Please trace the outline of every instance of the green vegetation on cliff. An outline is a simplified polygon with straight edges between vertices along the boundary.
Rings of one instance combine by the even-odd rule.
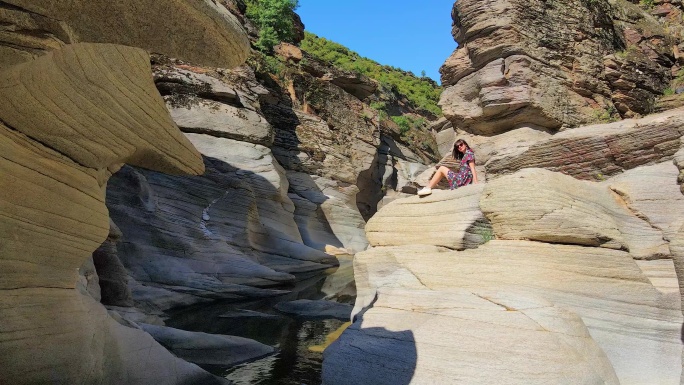
[[[397,91],[397,93],[405,95],[409,102],[416,108],[425,110],[437,116],[441,115],[441,111],[437,104],[442,89],[431,79],[426,77],[417,77],[412,73],[391,66],[383,65],[364,57],[342,45],[305,31],[305,38],[301,43],[301,48],[318,59],[329,62],[342,69],[353,71],[377,80],[388,88]]]
[[[298,6],[298,0],[247,0],[246,3],[247,8],[246,15],[259,29],[259,37],[255,44],[258,49],[264,52],[271,52],[274,46],[283,41],[292,43],[295,35],[294,25],[292,16],[295,10]]]

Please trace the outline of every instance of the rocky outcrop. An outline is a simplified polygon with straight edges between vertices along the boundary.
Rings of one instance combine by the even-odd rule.
[[[414,232],[423,234],[425,241],[403,242],[403,237],[369,238],[372,248],[356,255],[354,265],[358,292],[354,322],[325,353],[323,376],[325,384],[352,383],[426,383],[438,381],[478,383],[555,383],[569,380],[574,383],[679,383],[682,351],[680,337],[682,320],[678,298],[655,288],[633,258],[670,256],[668,240],[680,220],[675,211],[683,204],[676,197],[658,203],[653,194],[635,185],[636,174],[661,179],[676,172],[673,166],[666,163],[638,169],[602,182],[580,181],[566,175],[538,169],[525,169],[482,186],[472,185],[453,191],[436,191],[428,198],[413,197],[389,203],[368,223],[369,231],[379,224],[401,221],[413,224]],[[469,223],[471,227],[485,219],[489,224],[470,248],[463,248],[470,236],[467,223],[449,225],[436,214],[453,207],[446,217]],[[432,235],[454,228],[450,236],[439,238]],[[619,238],[623,246],[610,246]],[[447,246],[442,239],[454,237]]]
[[[141,328],[154,337],[157,341],[179,357],[187,361],[203,365],[212,365],[231,366],[266,356],[275,352],[274,348],[249,339],[234,336],[220,335],[197,332],[191,332],[162,326],[143,324]]]
[[[428,196],[426,200],[416,201],[408,199],[403,199],[393,202],[393,210],[385,215],[376,215],[367,223],[366,230],[369,242],[375,246],[402,245],[409,245],[425,243],[452,249],[462,249],[476,247],[483,242],[482,233],[491,232],[491,226],[478,207],[483,185],[476,185],[472,188],[464,189],[460,200],[446,199],[441,195]],[[423,203],[427,200],[433,204],[427,206]]]
[[[538,167],[561,172],[580,179],[601,180],[638,166],[671,160],[680,147],[680,138],[684,133],[684,121],[681,116],[682,108],[651,115],[641,119],[632,119],[606,124],[582,127],[562,132],[512,152],[508,151],[501,155],[496,155],[487,160],[486,167],[488,175],[495,176],[509,173],[528,167]]]
[[[302,64],[303,69],[308,73],[319,79],[329,82],[341,88],[350,94],[356,97],[360,100],[364,100],[378,90],[378,82],[360,74],[339,69],[322,63],[310,55],[300,50],[298,56],[305,60]],[[293,54],[287,56],[281,52],[279,56],[286,59]]]
[[[367,249],[364,214],[371,215],[386,189],[410,182],[418,169],[424,170],[423,157],[412,148],[380,133],[377,122],[363,114],[371,109],[326,76],[316,77],[306,72],[289,73],[291,84],[286,88],[245,66],[232,70],[193,65],[161,55],[153,55],[154,80],[174,121],[203,155],[206,172],[198,177],[174,176],[134,167],[124,167],[108,182],[107,205],[120,234],[113,234],[98,252],[98,259],[109,262],[103,273],[107,294],[102,300],[125,318],[137,322],[160,316],[172,308],[223,299],[239,301],[278,296],[291,291],[292,285],[337,264],[334,254],[350,254]],[[122,278],[120,267],[127,273]]]
[[[488,184],[480,201],[480,207],[492,224],[495,233],[499,239],[526,239],[552,243],[573,244],[629,251],[634,259],[658,259],[668,257],[670,253],[662,231],[643,219],[638,217],[627,206],[619,194],[603,186],[589,182],[577,180],[559,173],[535,169],[524,169],[514,174],[500,178]],[[660,204],[661,210],[667,207]]]
[[[206,171],[203,176],[193,178],[175,177],[140,169],[124,168],[112,178],[108,190],[108,206],[112,217],[122,231],[125,242],[118,245],[118,255],[132,278],[139,283],[172,293],[184,294],[175,305],[187,305],[187,295],[200,302],[204,299],[232,299],[265,297],[283,293],[268,287],[294,282],[295,278],[292,274],[319,271],[337,263],[334,257],[304,244],[294,218],[295,206],[287,193],[289,185],[284,172],[264,146],[198,134],[186,134],[205,156]],[[164,310],[174,306],[166,296],[151,296],[137,299],[143,307]]]
[[[56,378],[65,383],[148,383],[151,378],[163,378],[170,383],[202,382],[219,383],[217,379],[197,367],[175,357],[140,330],[119,324],[92,298],[74,289],[78,278],[76,271],[109,234],[110,228],[104,193],[107,180],[124,162],[173,174],[198,174],[205,171],[199,154],[173,123],[151,80],[148,55],[141,49],[111,45],[81,44],[70,46],[0,72],[0,81],[5,91],[0,95],[1,145],[0,166],[3,175],[0,192],[3,197],[0,209],[4,218],[0,224],[2,280],[0,284],[1,320],[4,329],[0,336],[0,361],[3,383],[37,383]]]
[[[249,52],[249,40],[238,20],[222,5],[206,0],[176,0],[164,3],[153,1],[130,1],[114,2],[92,1],[62,1],[36,2],[28,0],[7,0],[0,4],[0,20],[3,25],[3,32],[0,38],[0,67],[23,62],[65,45],[81,42],[112,43],[138,47],[209,65],[232,67],[243,63]]]
[[[623,117],[631,117],[651,112],[655,101],[669,85],[672,74],[677,72],[673,58],[672,49],[675,39],[658,20],[643,9],[626,1],[517,1],[472,1],[456,1],[453,10],[453,35],[459,46],[441,68],[442,83],[447,87],[439,100],[444,114],[455,126],[477,134],[492,135],[530,124],[554,130]]]

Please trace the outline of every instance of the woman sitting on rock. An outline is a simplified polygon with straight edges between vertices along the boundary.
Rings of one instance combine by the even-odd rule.
[[[435,174],[432,178],[427,186],[418,191],[418,196],[425,196],[431,194],[433,189],[443,177],[446,177],[452,190],[466,185],[472,183],[477,183],[477,173],[475,167],[475,161],[474,154],[467,143],[463,139],[458,139],[454,144],[452,153],[454,160],[459,162],[458,171],[456,172],[443,165],[441,167],[438,163],[438,168]]]

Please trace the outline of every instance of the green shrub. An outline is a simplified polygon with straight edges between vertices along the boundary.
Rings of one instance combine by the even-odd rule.
[[[478,227],[476,231],[476,234],[482,237],[483,244],[484,243],[486,243],[496,238],[494,234],[493,229],[490,227]]]
[[[370,103],[370,107],[375,110],[376,110],[379,118],[379,120],[389,119],[389,116],[386,110],[386,103],[381,101],[374,101]]]
[[[410,115],[402,115],[400,116],[392,116],[391,119],[395,123],[400,127],[400,131],[402,135],[406,133],[411,129],[416,130],[421,130],[426,121],[423,117],[414,117]]]
[[[610,105],[603,108],[598,108],[594,110],[594,116],[595,120],[599,122],[606,123],[613,122],[619,120],[619,115],[614,105]]]
[[[295,34],[293,19],[294,10],[298,7],[298,0],[246,0],[247,8],[246,15],[259,29],[259,37],[255,44],[258,49],[268,53],[272,52],[274,46],[282,41],[293,42]]]
[[[253,68],[258,78],[263,79],[268,78],[277,82],[282,86],[282,84],[288,76],[288,68],[283,61],[276,57],[257,51],[253,51],[251,55],[247,59],[246,63]]]
[[[400,133],[403,135],[411,129],[411,125],[408,118],[405,116],[392,116],[391,119],[398,125],[400,129]]]
[[[654,0],[640,0],[640,5],[642,5],[644,7],[649,9],[653,7],[654,5]]]

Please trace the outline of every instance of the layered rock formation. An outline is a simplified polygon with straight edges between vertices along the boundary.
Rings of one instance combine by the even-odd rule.
[[[207,0],[176,1],[161,3],[154,1],[121,1],[117,2],[87,1],[70,2],[64,1],[37,2],[26,0],[6,0],[0,8],[0,21],[3,25],[0,41],[0,67],[23,62],[65,45],[81,42],[112,43],[138,47],[216,66],[232,67],[243,63],[247,56],[249,47],[247,36],[235,16],[222,6]]]
[[[638,6],[624,0],[608,1],[527,1],[509,0],[476,1],[456,1],[453,10],[453,35],[459,46],[441,68],[442,82],[446,87],[440,102],[445,116],[457,127],[473,133],[491,135],[522,126],[531,126],[554,130],[600,121],[646,114],[652,111],[656,99],[661,96],[680,67],[676,62],[673,48],[681,39],[676,29],[681,27],[681,21],[674,15],[661,24],[656,17],[664,15],[654,11],[655,16]],[[667,3],[674,13],[679,12],[681,5]]]
[[[672,176],[677,171],[672,164],[663,163],[650,169],[638,169],[604,182],[579,181],[571,177],[541,169],[526,169],[486,184],[469,186],[450,192],[437,191],[427,199],[409,198],[389,203],[368,224],[372,249],[356,255],[355,268],[358,292],[355,322],[325,354],[323,383],[428,383],[436,381],[482,383],[679,383],[682,346],[680,336],[682,321],[678,293],[667,294],[656,289],[633,258],[671,255],[664,234],[682,221],[672,210],[682,210],[684,197],[671,197],[672,201],[655,202],[653,189],[638,189],[630,180],[648,175]],[[404,242],[404,236],[390,237],[393,232],[386,223],[403,223],[397,219],[403,217],[407,228],[423,230],[424,241]],[[386,237],[370,236],[383,228]],[[472,229],[478,227],[479,237],[475,238]],[[667,184],[676,189],[673,179]]]
[[[10,178],[2,188],[11,221],[3,223],[3,263],[8,266],[7,286],[15,295],[0,295],[6,306],[0,315],[6,328],[1,335],[3,382],[41,382],[50,377],[66,383],[144,383],[163,379],[164,383],[211,383],[220,381],[193,365],[174,357],[142,330],[154,331],[155,337],[193,362],[215,364],[212,343],[235,350],[255,346],[254,342],[238,340],[226,344],[220,337],[202,336],[207,344],[186,343],[199,335],[162,328],[164,312],[172,308],[217,300],[246,300],[287,294],[294,283],[338,264],[334,255],[365,250],[364,219],[374,213],[385,189],[410,181],[434,154],[394,139],[388,129],[372,118],[373,112],[362,100],[377,90],[377,83],[308,58],[308,66],[291,65],[286,82],[250,68],[226,69],[244,62],[250,45],[239,20],[255,33],[239,2],[191,2],[117,4],[10,1],[0,5],[0,62],[3,106],[0,110],[7,150],[4,154]],[[111,45],[74,45],[82,42],[107,42],[140,47],[153,52],[154,84],[150,82],[149,57],[143,50]],[[348,280],[327,288],[329,296],[350,295]],[[260,348],[222,365],[232,365],[273,351]],[[46,356],[43,367],[31,370],[29,356]],[[70,310],[76,316],[49,318],[59,306]],[[45,189],[33,194],[34,187],[15,188],[22,183],[39,183]],[[17,165],[35,170],[36,178],[23,176]],[[109,307],[109,313],[95,301],[100,300]]]
[[[448,152],[456,138],[464,138],[475,149],[477,168],[487,182],[448,192],[437,191],[428,197],[400,199],[385,206],[366,224],[367,235],[372,247],[354,258],[358,293],[353,323],[325,353],[323,376],[325,384],[378,383],[566,383],[679,384],[682,380],[681,299],[684,277],[681,229],[684,197],[679,191],[683,165],[681,108],[609,124],[616,119],[648,114],[667,87],[678,82],[681,15],[680,2],[658,1],[653,7],[634,1],[457,1],[453,7],[454,36],[460,46],[440,69],[445,90],[440,101],[446,119],[432,124],[441,153]]]
[[[0,335],[0,345],[3,383],[35,383],[56,379],[64,383],[148,383],[151,378],[166,378],[170,384],[192,381],[218,382],[212,375],[175,357],[141,330],[120,325],[94,299],[74,289],[78,280],[78,269],[107,236],[110,227],[105,202],[104,191],[108,178],[125,162],[170,173],[202,173],[204,168],[199,154],[172,122],[150,76],[148,56],[143,50],[121,46],[84,44],[69,46],[28,63],[15,66],[0,73],[2,88],[0,115],[2,122],[2,213],[5,219],[0,223],[2,282],[0,299],[3,331]]]
[[[292,283],[337,264],[336,259],[327,253],[354,253],[367,248],[362,212],[372,213],[385,185],[405,183],[414,178],[416,169],[423,171],[422,157],[403,145],[380,133],[376,123],[363,117],[370,108],[336,82],[342,76],[328,77],[321,72],[293,74],[292,89],[288,92],[271,81],[261,85],[249,67],[232,70],[193,66],[162,56],[154,56],[155,81],[175,122],[204,156],[205,175],[193,178],[172,176],[126,166],[110,180],[106,201],[117,230],[93,257],[100,276],[103,303],[115,306],[135,307],[147,314],[158,315],[171,308],[218,299],[239,300],[279,295]],[[312,59],[308,62],[321,71],[326,67]],[[123,316],[128,317],[137,312],[124,311]]]
[[[243,62],[249,49],[248,37],[226,8],[204,1],[159,4],[86,2],[52,2],[44,4],[13,0],[0,5],[0,68],[1,99],[0,116],[2,151],[0,158],[3,220],[0,224],[0,261],[4,277],[0,295],[3,329],[0,338],[1,382],[22,384],[55,381],[62,383],[147,383],[161,380],[165,383],[220,383],[224,382],[194,365],[174,356],[136,325],[99,305],[98,281],[111,283],[101,294],[128,306],[132,305],[130,288],[125,284],[126,271],[114,255],[123,235],[109,219],[104,197],[108,179],[126,163],[151,170],[174,174],[202,174],[205,170],[200,154],[177,128],[152,80],[149,56],[143,49],[111,44],[76,44],[80,42],[118,43],[230,67]],[[93,267],[110,272],[109,276],[99,281]],[[88,258],[107,239],[96,255],[96,264]],[[141,11],[129,12],[132,6]]]

